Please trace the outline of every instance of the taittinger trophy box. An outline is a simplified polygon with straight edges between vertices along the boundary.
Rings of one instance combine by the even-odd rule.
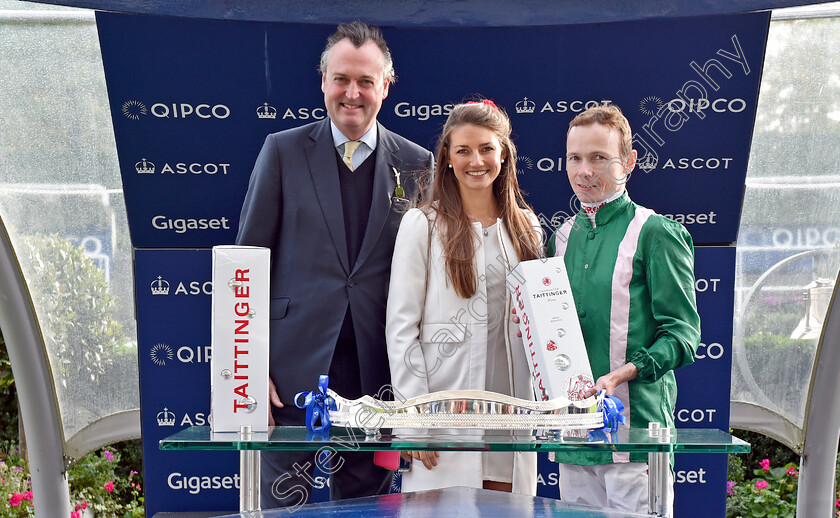
[[[552,257],[521,262],[508,276],[508,283],[515,295],[516,310],[520,320],[519,325],[526,354],[529,360],[534,390],[538,400],[547,400],[562,396],[572,401],[583,400],[585,390],[594,386],[594,381],[577,314],[563,257]]]
[[[211,416],[211,428],[213,432],[240,432],[241,426],[249,425],[252,432],[264,432],[268,430],[269,330],[269,288],[270,252],[269,248],[238,246],[214,246],[212,252],[212,276],[213,288],[212,301]]]

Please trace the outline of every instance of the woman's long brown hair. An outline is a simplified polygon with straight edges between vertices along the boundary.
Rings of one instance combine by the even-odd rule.
[[[522,209],[530,209],[520,190],[516,176],[516,149],[511,139],[511,123],[506,113],[493,104],[480,101],[456,105],[449,115],[436,148],[436,163],[434,179],[420,207],[426,211],[432,210],[436,212],[435,224],[442,240],[448,277],[460,297],[471,298],[477,290],[477,272],[474,264],[475,248],[475,237],[471,222],[462,204],[459,184],[452,169],[448,168],[451,133],[457,127],[468,124],[489,129],[495,133],[502,147],[502,154],[505,158],[500,173],[493,183],[493,190],[503,224],[511,238],[519,261],[537,258],[541,247],[540,229],[534,229]]]

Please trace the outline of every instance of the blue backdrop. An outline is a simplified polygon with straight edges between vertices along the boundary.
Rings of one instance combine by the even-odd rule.
[[[565,171],[565,134],[568,121],[588,105],[610,102],[621,106],[635,130],[641,164],[627,185],[633,199],[685,224],[697,244],[698,301],[704,325],[700,361],[678,373],[680,392],[677,416],[679,426],[728,428],[734,252],[750,142],[770,14],[749,14],[583,25],[523,27],[382,27],[393,53],[398,77],[378,118],[387,127],[431,149],[451,105],[475,94],[492,98],[510,114],[520,155],[520,182],[546,225],[555,225],[575,210]],[[234,454],[158,452],[157,440],[191,424],[205,424],[209,403],[210,246],[234,242],[240,209],[254,160],[267,134],[325,117],[317,64],[326,37],[335,29],[332,25],[203,20],[96,13],[135,258],[147,510],[150,515],[162,511],[237,509],[237,458]],[[677,516],[700,516],[725,505],[725,456],[677,458]],[[540,494],[557,495],[552,466],[542,466]]]

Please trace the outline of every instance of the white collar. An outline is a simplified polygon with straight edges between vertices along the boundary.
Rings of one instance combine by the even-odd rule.
[[[375,150],[377,142],[378,132],[378,125],[375,121],[371,128],[358,140],[366,144],[371,150]],[[342,133],[337,127],[332,120],[330,120],[331,132],[335,147],[337,148],[342,145],[351,140]]]

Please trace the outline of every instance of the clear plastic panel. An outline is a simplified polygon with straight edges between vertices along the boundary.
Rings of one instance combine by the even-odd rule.
[[[840,85],[840,17],[771,22],[747,179],[746,191],[737,248],[735,322],[731,401],[755,404],[780,416],[778,423],[768,422],[762,431],[778,438],[783,419],[802,431],[812,370],[822,325],[840,264]]]
[[[66,442],[87,426],[111,414],[139,408],[136,337],[130,241],[94,15],[91,11],[74,10],[7,0],[0,0],[0,112],[0,214],[9,232],[30,291],[50,362]]]

